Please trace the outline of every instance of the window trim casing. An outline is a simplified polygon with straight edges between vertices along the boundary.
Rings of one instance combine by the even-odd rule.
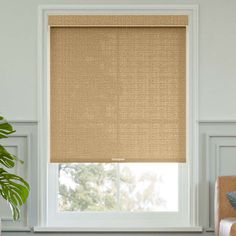
[[[47,19],[49,15],[62,14],[78,14],[85,15],[89,14],[93,15],[125,14],[130,15],[135,14],[150,15],[148,14],[173,15],[188,15],[189,19],[188,34],[188,46],[189,50],[188,57],[188,78],[187,83],[188,105],[188,129],[187,140],[189,168],[188,180],[189,184],[189,197],[190,205],[189,220],[190,225],[199,226],[199,193],[198,188],[199,178],[198,147],[198,5],[121,5],[119,6],[103,5],[45,5],[39,7],[38,12],[38,118],[39,122],[38,137],[38,194],[38,226],[46,226],[48,205],[47,198],[48,181],[47,170],[47,166],[49,154],[49,137],[48,133],[49,129],[49,85],[48,81],[49,73],[48,67],[49,57],[48,47],[49,37],[49,29],[47,23]]]
[[[110,212],[82,212],[78,213],[74,212],[65,212],[61,213],[57,212],[57,206],[58,200],[57,196],[58,190],[58,183],[57,179],[58,175],[58,164],[48,164],[49,171],[48,172],[49,177],[48,182],[50,186],[50,192],[48,192],[48,209],[49,209],[47,217],[48,217],[48,226],[54,226],[59,227],[64,224],[68,227],[77,227],[81,229],[88,228],[94,229],[95,228],[106,228],[111,230],[117,228],[123,229],[128,229],[132,228],[137,230],[141,228],[150,228],[154,226],[157,227],[169,227],[168,221],[174,222],[173,227],[189,225],[189,216],[188,218],[189,208],[184,206],[186,202],[188,202],[187,194],[189,191],[188,185],[188,181],[185,177],[187,174],[188,169],[188,165],[180,163],[178,167],[178,183],[179,187],[178,196],[178,200],[179,212]],[[110,226],[100,226],[104,224],[108,225]]]

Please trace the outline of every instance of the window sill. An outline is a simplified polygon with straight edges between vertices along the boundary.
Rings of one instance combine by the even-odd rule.
[[[39,232],[43,233],[44,231],[45,233],[52,232],[199,232],[199,233],[203,232],[203,228],[201,226],[189,227],[191,226],[185,227],[137,227],[133,228],[123,227],[115,228],[117,227],[104,227],[102,228],[98,227],[94,228],[78,227],[39,227],[37,226],[33,228],[34,232]]]
[[[5,227],[3,226],[1,230],[1,232],[30,232],[31,230],[31,228],[29,227],[9,227],[11,226]]]

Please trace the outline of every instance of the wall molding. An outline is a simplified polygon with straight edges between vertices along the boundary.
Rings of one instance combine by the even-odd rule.
[[[206,231],[209,232],[213,232],[214,230],[214,225],[212,225],[213,218],[212,220],[211,216],[212,208],[212,204],[210,203],[211,195],[211,184],[215,184],[210,181],[215,181],[218,175],[219,177],[220,173],[220,152],[221,148],[226,147],[236,147],[236,133],[234,132],[220,132],[218,133],[206,133],[205,136],[205,147],[206,169],[206,196],[205,194],[206,209],[205,213],[207,217],[207,221],[206,223],[207,227]],[[214,139],[218,139],[217,143],[216,140],[212,145],[211,140]],[[213,148],[214,152],[215,153],[211,153],[211,148]],[[219,140],[223,138],[225,139],[223,140]],[[235,140],[232,141],[233,137]]]
[[[10,123],[20,123],[18,124],[22,123],[26,124],[24,123],[29,124],[37,124],[38,122],[38,120],[29,120],[25,119],[24,121],[24,119],[20,120],[22,119],[17,120],[13,120],[9,119],[11,120],[6,120]]]
[[[200,119],[197,121],[199,124],[204,123],[236,123],[236,119],[229,119],[226,118],[222,119]],[[16,119],[11,119],[6,121],[9,121],[7,122],[14,123],[22,123],[33,124],[37,124],[40,122],[37,120],[30,120],[24,119],[26,120],[22,119],[23,120],[19,119],[20,120]]]
[[[215,119],[210,118],[208,119],[199,119],[197,122],[201,124],[202,123],[236,123],[236,119],[232,119],[224,118],[223,119],[219,118]],[[6,121],[9,121],[7,122],[14,123],[21,123],[34,124],[38,124],[39,122],[38,120],[34,120],[22,119],[11,119]]]
[[[225,118],[221,119],[221,118],[212,119],[208,118],[210,119],[199,119],[198,122],[201,123],[236,123],[236,119],[229,119]]]
[[[16,155],[21,159],[25,161],[25,164],[23,172],[26,173],[24,177],[30,183],[31,170],[30,165],[31,167],[30,156],[32,152],[31,147],[31,133],[26,131],[27,132],[17,132],[16,130],[16,133],[11,134],[8,139],[6,139],[2,140],[1,144],[5,147],[15,147],[17,152]],[[21,221],[23,225],[18,224],[18,227],[11,217],[2,217],[2,221],[5,222],[9,222],[4,226],[3,224],[2,230],[5,231],[25,231],[26,228],[29,228],[29,218],[31,206],[31,198],[30,196],[26,203],[24,206],[24,211],[22,211],[21,220],[20,218],[19,224]],[[19,166],[17,163],[14,169],[16,174],[20,174],[19,171]],[[25,145],[19,143],[21,139],[25,139]],[[19,142],[13,141],[14,138],[19,139]],[[22,155],[26,155],[24,157],[20,156]]]

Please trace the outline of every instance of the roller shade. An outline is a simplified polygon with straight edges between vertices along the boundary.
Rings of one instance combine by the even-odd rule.
[[[50,34],[50,162],[78,162],[186,162],[186,36],[187,16],[49,16]]]

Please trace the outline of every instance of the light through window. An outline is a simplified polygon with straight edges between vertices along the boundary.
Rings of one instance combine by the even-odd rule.
[[[58,173],[59,177],[58,208],[60,212],[70,211],[75,212],[93,211],[94,212],[111,211],[148,212],[152,211],[163,212],[178,211],[178,164],[174,163],[127,163],[118,164],[112,163],[108,164],[98,163],[74,163],[70,164],[60,164]]]

